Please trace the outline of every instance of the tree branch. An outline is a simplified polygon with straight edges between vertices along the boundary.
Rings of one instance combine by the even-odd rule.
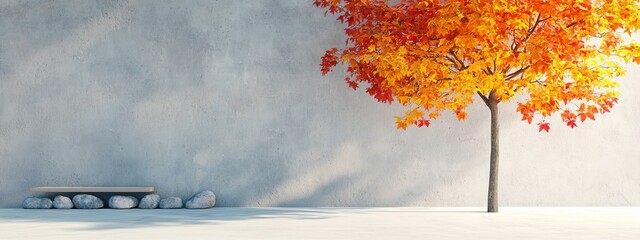
[[[455,54],[455,53],[451,48],[449,51],[450,56],[452,56],[455,61],[456,61],[461,65],[461,69],[459,70],[463,70],[466,69],[467,66],[465,66],[464,62],[458,58]]]
[[[541,15],[540,13],[539,13],[533,26],[529,29],[527,34],[523,40],[522,41],[523,43],[526,42],[537,29],[537,28],[541,22],[545,21],[550,18],[549,17],[542,20],[540,19]],[[517,50],[518,45],[516,43],[516,49],[515,47],[514,51]]]
[[[539,84],[545,86],[548,84],[544,81],[540,80],[533,80],[531,81],[530,82],[530,83],[534,83]]]
[[[569,24],[564,28],[569,28],[578,24],[578,22],[573,22]]]
[[[514,78],[518,75],[524,73],[528,68],[529,70],[530,66],[526,66],[528,67],[521,68],[518,70],[512,73],[508,74],[505,78],[506,81],[510,80]]]
[[[478,91],[477,93],[481,98],[486,105],[489,106],[490,102],[489,104],[489,100],[488,97],[484,95],[480,92]]]
[[[445,56],[445,59],[452,63],[455,70],[460,71],[458,67],[457,68],[458,63],[455,60],[448,56]]]
[[[486,70],[482,70],[486,73],[485,74],[489,75],[493,74],[493,71],[488,67],[486,67]]]

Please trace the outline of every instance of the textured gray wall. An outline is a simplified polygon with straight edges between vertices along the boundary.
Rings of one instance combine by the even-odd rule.
[[[155,185],[159,194],[186,197],[202,188],[216,191],[221,206],[481,206],[485,204],[488,178],[488,110],[481,103],[471,107],[468,121],[458,122],[451,116],[444,117],[425,129],[396,130],[393,116],[403,112],[402,108],[377,103],[362,91],[353,92],[341,80],[342,72],[320,77],[319,60],[325,49],[343,44],[342,30],[332,16],[326,17],[307,0],[137,1],[5,1],[0,1],[0,207],[18,207],[31,186],[108,186]],[[640,205],[640,199],[640,111],[640,67],[630,66],[628,76],[621,79],[621,101],[610,114],[571,130],[554,121],[551,134],[537,133],[537,129],[520,122],[513,103],[502,105],[501,205],[506,206],[537,205]]]

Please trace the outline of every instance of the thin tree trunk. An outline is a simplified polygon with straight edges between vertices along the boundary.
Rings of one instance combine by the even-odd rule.
[[[489,184],[488,193],[488,212],[498,212],[498,175],[499,153],[499,134],[498,103],[500,101],[496,99],[493,91],[488,98],[487,104],[490,110],[491,114],[491,141],[490,164]]]

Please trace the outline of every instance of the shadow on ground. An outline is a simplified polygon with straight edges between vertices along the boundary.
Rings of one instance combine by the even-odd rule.
[[[233,221],[273,219],[314,220],[322,220],[340,217],[346,215],[354,215],[388,213],[400,213],[404,214],[423,213],[469,214],[484,213],[481,208],[363,208],[227,208],[223,207],[208,209],[134,209],[122,210],[106,209],[88,210],[72,209],[68,210],[48,209],[41,210],[18,209],[0,209],[0,222],[52,223],[90,223],[89,227],[83,227],[73,230],[87,231],[155,227],[162,226],[181,226],[206,224],[211,225],[223,224]]]
[[[92,223],[92,227],[75,230],[101,230],[165,226],[211,224],[222,224],[229,221],[266,219],[277,218],[308,220],[329,218],[334,214],[330,212],[308,209],[280,208],[267,209],[263,208],[215,208],[211,209],[139,209],[117,210],[112,209],[82,210],[77,209],[65,210],[50,209],[42,210],[7,209],[0,210],[0,221],[34,222],[48,222],[52,223],[73,222]]]

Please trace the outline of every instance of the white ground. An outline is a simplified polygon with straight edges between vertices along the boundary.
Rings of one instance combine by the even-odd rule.
[[[495,214],[484,213],[482,208],[217,208],[202,210],[146,210],[142,209],[122,210],[101,209],[97,210],[44,210],[0,209],[0,240],[17,239],[193,239],[599,239],[640,239],[640,207],[586,208],[512,208],[502,207],[500,213]]]

